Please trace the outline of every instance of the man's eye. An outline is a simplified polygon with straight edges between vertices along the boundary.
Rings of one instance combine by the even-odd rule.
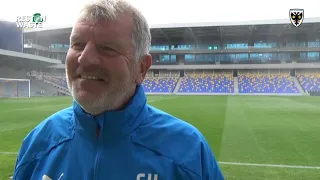
[[[106,51],[115,51],[115,50],[109,47],[105,46],[101,46],[101,48],[100,46],[101,50]]]
[[[104,55],[113,56],[117,56],[121,54],[116,50],[107,46],[100,46],[99,48],[101,53],[103,53]]]

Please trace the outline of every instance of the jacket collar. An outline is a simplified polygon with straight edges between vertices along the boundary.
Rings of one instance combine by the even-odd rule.
[[[73,107],[75,115],[76,125],[76,129],[80,129],[83,131],[92,131],[96,129],[97,125],[99,125],[101,129],[100,131],[102,134],[117,133],[115,134],[124,133],[126,134],[131,132],[138,127],[141,122],[142,122],[144,118],[142,116],[146,115],[147,108],[146,101],[146,96],[142,86],[138,84],[136,91],[134,95],[127,105],[123,110],[109,111],[104,112],[96,116],[91,115],[85,112],[75,100],[73,102]]]

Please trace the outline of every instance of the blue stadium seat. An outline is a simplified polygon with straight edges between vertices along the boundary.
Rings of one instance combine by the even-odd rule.
[[[143,88],[144,88],[145,92],[164,93],[172,93],[177,83],[178,79],[179,78],[169,77],[146,77],[142,84]]]
[[[320,73],[311,73],[305,72],[307,73],[297,73],[297,78],[299,82],[304,90],[305,91],[320,91]]]
[[[169,77],[157,77],[159,78],[153,77],[147,77],[142,84],[145,90],[145,92],[172,93],[177,83],[178,79],[179,78]],[[68,88],[66,80],[67,79],[63,76],[43,76],[44,79],[48,81],[52,82],[65,88]]]
[[[293,80],[290,76],[289,74],[252,74],[249,73],[245,74],[240,74],[238,78],[239,92],[240,93],[300,93]]]
[[[234,83],[233,79],[232,74],[215,74],[217,75],[209,74],[191,74],[193,75],[189,75],[185,76],[183,81],[182,82],[178,92],[187,93],[233,93],[234,91]]]

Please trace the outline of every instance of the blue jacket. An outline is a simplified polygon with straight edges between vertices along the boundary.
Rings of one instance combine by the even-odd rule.
[[[24,140],[18,155],[13,180],[121,180],[220,180],[224,179],[216,160],[206,141],[200,132],[193,126],[153,107],[146,104],[146,97],[142,87],[138,86],[136,93],[125,109],[120,111],[105,112],[97,116],[87,115],[75,101],[73,106],[56,113],[49,117],[28,134]]]

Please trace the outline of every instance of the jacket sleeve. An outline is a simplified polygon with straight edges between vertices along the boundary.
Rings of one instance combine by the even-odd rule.
[[[40,128],[36,128],[31,131],[23,140],[17,157],[13,175],[13,180],[19,180],[30,179],[33,177],[34,169],[37,164],[37,160],[36,157],[40,154],[36,153],[38,152],[38,145],[35,143],[41,129],[41,125]]]
[[[224,180],[224,177],[222,172],[214,155],[207,142],[204,140],[202,144],[201,151],[202,170],[202,180]]]
[[[214,155],[206,141],[203,138],[200,146],[191,148],[193,152],[191,156],[187,157],[191,159],[192,159],[190,164],[186,166],[187,165],[183,164],[178,165],[178,171],[175,175],[175,179],[192,180],[224,180],[224,177]]]
[[[29,144],[30,143],[25,140],[24,140],[19,151],[16,161],[13,177],[13,180],[19,180],[26,179],[30,179],[32,175],[33,171],[33,170],[29,169],[31,170],[26,169],[26,168],[31,166],[32,164],[32,162],[25,162],[27,149],[28,149]]]

